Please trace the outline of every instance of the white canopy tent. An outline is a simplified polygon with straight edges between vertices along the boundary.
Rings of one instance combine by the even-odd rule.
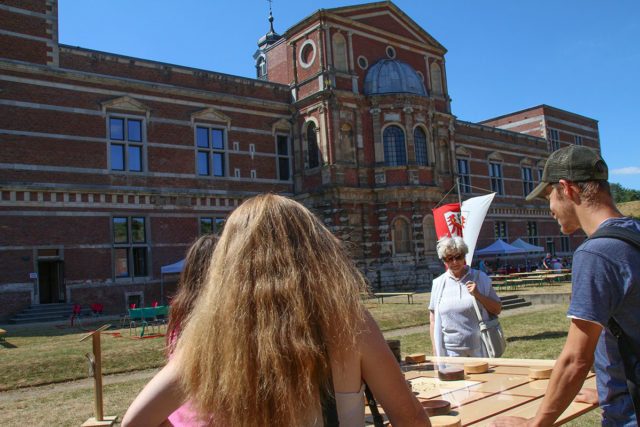
[[[178,274],[181,272],[185,262],[185,259],[182,260],[175,263],[161,267],[161,304],[164,305],[164,274]]]

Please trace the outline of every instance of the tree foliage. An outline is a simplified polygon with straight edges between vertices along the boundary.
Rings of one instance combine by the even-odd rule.
[[[627,202],[640,200],[640,191],[626,188],[616,183],[610,183],[611,193],[614,200],[617,203]]]

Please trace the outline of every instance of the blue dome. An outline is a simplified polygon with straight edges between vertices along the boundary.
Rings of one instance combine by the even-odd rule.
[[[412,67],[405,63],[396,60],[386,59],[382,59],[371,66],[367,72],[365,77],[363,90],[365,95],[371,95],[387,93],[408,93],[420,95],[428,95],[421,77]]]

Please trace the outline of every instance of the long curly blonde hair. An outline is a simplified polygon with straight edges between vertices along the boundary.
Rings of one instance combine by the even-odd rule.
[[[367,289],[365,281],[349,257],[341,242],[327,230],[309,210],[291,199],[266,193],[247,200],[230,215],[212,257],[205,288],[193,311],[177,344],[176,357],[179,361],[182,383],[187,395],[192,398],[202,413],[211,414],[224,425],[264,425],[283,426],[322,424],[321,394],[328,390],[330,369],[329,358],[354,349],[358,333],[364,326],[364,311],[359,294]]]

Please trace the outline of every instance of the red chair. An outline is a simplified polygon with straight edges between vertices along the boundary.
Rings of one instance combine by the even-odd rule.
[[[153,309],[154,308],[158,306],[158,302],[153,302],[152,305]]]
[[[136,304],[134,303],[132,303],[129,308],[131,309],[135,309],[136,308]]]
[[[81,324],[81,320],[80,317],[82,308],[81,305],[73,305],[72,313],[70,321],[71,321],[71,325],[73,328],[74,324],[74,320],[77,320],[78,324]]]

